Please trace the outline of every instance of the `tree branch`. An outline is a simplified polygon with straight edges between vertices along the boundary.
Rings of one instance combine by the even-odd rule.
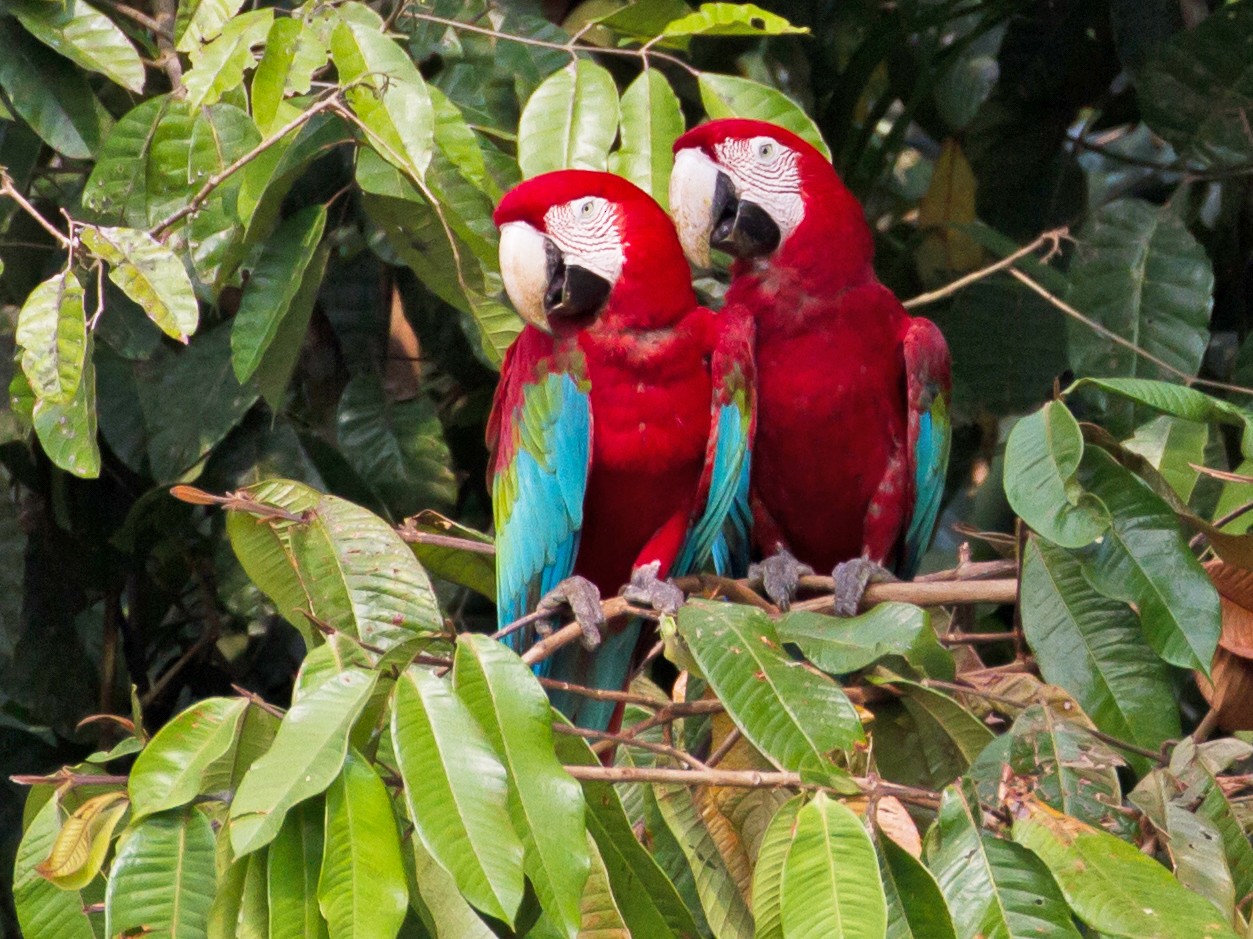
[[[1049,250],[1041,260],[1044,264],[1059,250],[1061,241],[1070,237],[1069,228],[1064,226],[1043,233],[1032,242],[1004,258],[985,267],[970,273],[934,291],[925,293],[903,302],[905,309],[912,309],[938,301],[954,294],[968,286],[1014,266],[1022,258],[1035,253],[1041,247],[1049,244]]]
[[[12,199],[66,250],[72,250],[73,242],[71,238],[62,233],[43,216],[35,208],[15,186],[10,176],[4,170],[0,168],[0,195],[6,195]]]

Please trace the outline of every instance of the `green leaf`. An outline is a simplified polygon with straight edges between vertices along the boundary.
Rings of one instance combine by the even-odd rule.
[[[402,401],[389,401],[380,374],[368,373],[352,377],[339,400],[336,419],[340,448],[359,475],[374,488],[397,517],[404,517],[428,508],[449,511],[456,505],[458,486],[452,470],[452,460],[434,404],[426,394]]]
[[[820,792],[797,813],[794,835],[783,866],[781,890],[781,921],[784,935],[801,939],[828,937],[832,939],[883,939],[887,923],[887,907],[874,848],[862,822],[846,805]]]
[[[584,838],[590,861],[590,871],[582,898],[576,925],[579,937],[629,937],[631,934],[616,903],[610,884],[608,872],[591,835],[584,830]]]
[[[387,791],[381,779],[359,754],[349,754],[341,774],[326,791],[325,840],[317,896],[332,935],[367,939],[397,935],[409,902],[398,832]]]
[[[237,857],[258,849],[272,841],[277,834],[289,809],[301,801],[323,792],[338,775],[348,750],[348,734],[373,693],[378,674],[357,668],[349,668],[324,682],[320,687],[294,704],[284,717],[270,750],[249,768],[238,788],[230,810],[232,847]]]
[[[606,170],[609,149],[616,137],[619,114],[618,92],[609,71],[589,60],[580,59],[547,77],[526,102],[518,126],[518,163],[525,178],[560,169],[571,168]]]
[[[41,876],[35,869],[51,852],[61,825],[61,810],[58,797],[46,800],[27,826],[17,850],[12,891],[15,910],[24,935],[36,939],[47,936],[59,939],[96,939],[92,924],[84,908],[84,902],[79,890],[63,890]]]
[[[837,749],[848,750],[864,737],[856,710],[840,688],[826,676],[799,668],[785,653],[771,621],[762,612],[747,606],[707,601],[691,601],[679,611],[678,630],[710,684],[741,731],[754,746],[783,769],[827,776],[839,776],[825,754]]]
[[[109,277],[125,294],[142,307],[149,318],[169,336],[185,343],[198,326],[199,310],[193,287],[181,262],[176,255],[146,232],[125,228],[84,226],[81,237],[86,247],[96,256],[110,265]]]
[[[417,894],[411,893],[411,901],[427,923],[429,933],[441,939],[495,939],[495,934],[485,923],[461,895],[451,875],[443,869],[424,847],[420,838],[410,837],[408,843],[413,860],[412,884]]]
[[[3,18],[0,22],[0,86],[13,110],[52,148],[65,156],[76,159],[92,159],[98,151],[111,123],[109,116],[92,91],[84,75],[66,61],[27,36],[14,20]]]
[[[424,568],[433,576],[470,589],[495,602],[495,574],[494,549],[481,551],[429,543],[410,542],[414,552]],[[429,534],[457,538],[482,545],[486,549],[494,545],[494,538],[460,524],[432,511],[424,511],[406,521],[406,527],[419,534]]]
[[[348,87],[346,96],[353,110],[370,132],[370,143],[382,157],[415,179],[423,178],[430,162],[434,143],[434,117],[431,99],[421,75],[400,46],[376,29],[346,21],[337,26],[331,38],[331,50],[341,83]]]
[[[1165,415],[1160,415],[1137,428],[1135,435],[1122,443],[1125,448],[1145,458],[1166,480],[1180,500],[1186,503],[1190,500],[1200,474],[1194,467],[1205,463],[1205,453],[1209,440],[1209,429],[1206,424],[1172,418]]]
[[[82,0],[68,0],[64,3],[47,3],[40,0],[6,0],[6,5],[30,33],[50,48],[89,71],[100,73],[133,92],[142,94],[145,78],[144,67],[139,54],[125,34],[110,18]]]
[[[510,815],[525,847],[524,868],[550,921],[566,936],[573,937],[579,933],[581,904],[589,870],[583,796],[578,784],[563,768],[553,753],[551,706],[539,682],[519,658],[500,643],[485,636],[463,633],[457,639],[453,676],[456,693],[480,725],[503,762],[508,775]]]
[[[1067,301],[1103,326],[1190,376],[1198,371],[1209,337],[1208,327],[1214,280],[1211,264],[1202,246],[1192,237],[1183,221],[1171,211],[1139,200],[1123,199],[1105,206],[1092,215],[1077,236],[1077,252],[1069,273],[1072,285]],[[1071,364],[1078,375],[1165,378],[1167,373],[1130,350],[1094,332],[1087,325],[1067,319]]]
[[[310,799],[293,807],[267,852],[267,877],[269,921],[269,939],[327,939],[328,930],[319,908],[318,889],[323,849],[324,806],[320,800]]]
[[[1102,596],[1086,581],[1080,561],[1061,549],[1033,537],[1024,550],[1021,591],[1023,631],[1045,680],[1070,692],[1100,729],[1116,737],[1154,750],[1168,739],[1179,738],[1181,731],[1168,668],[1147,644],[1135,613],[1123,603]],[[1143,758],[1128,757],[1139,772],[1149,768]]]
[[[326,210],[324,205],[313,205],[288,218],[268,240],[249,278],[231,329],[232,363],[237,380],[243,384],[256,372],[269,348],[274,341],[300,290],[306,272],[313,261],[325,227]]]
[[[673,37],[702,35],[721,36],[769,36],[789,34],[808,34],[809,28],[794,26],[784,18],[750,3],[734,3],[715,2],[701,4],[698,11],[671,21],[665,26],[662,36]]]
[[[1171,664],[1208,673],[1221,627],[1217,592],[1182,536],[1175,513],[1136,477],[1116,463],[1105,451],[1091,448],[1085,453],[1079,479],[1108,509],[1114,522],[1099,544],[1084,551],[1083,573],[1103,595],[1137,605],[1146,639],[1158,654]]]
[[[257,383],[263,397],[274,411],[281,411],[288,385],[297,365],[316,301],[322,285],[331,249],[324,241],[316,250],[313,257],[305,268],[298,288],[268,347],[257,368]]]
[[[888,920],[885,939],[957,939],[954,925],[945,900],[934,877],[920,861],[880,830],[876,830],[874,837],[879,859],[879,868],[888,908]]]
[[[146,228],[178,208],[183,200],[191,198],[194,191],[187,175],[191,134],[197,117],[182,101],[172,100],[169,95],[160,95],[141,103],[123,116],[106,137],[97,162],[83,189],[82,205],[97,221]]]
[[[278,17],[271,26],[265,41],[265,50],[253,75],[250,87],[250,96],[253,117],[261,131],[268,135],[283,123],[279,118],[281,102],[288,93],[307,94],[311,86],[312,75],[327,62],[327,50],[310,27],[298,18]]]
[[[621,98],[620,130],[621,145],[609,158],[608,169],[626,178],[654,197],[663,208],[668,208],[668,186],[673,163],[672,143],[684,131],[684,121],[678,98],[660,69],[650,68],[644,70],[631,84]]]
[[[129,775],[128,788],[134,816],[137,820],[154,813],[186,804],[203,791],[202,785],[205,775],[214,762],[229,752],[235,742],[248,703],[246,699],[217,697],[197,702],[161,728],[139,755]]]
[[[951,681],[955,673],[952,656],[939,645],[927,611],[911,604],[889,602],[878,604],[861,615],[850,618],[837,618],[817,613],[801,611],[787,613],[774,624],[780,640],[797,646],[808,660],[826,672],[837,675],[858,671],[887,656],[901,656],[911,665],[933,677]]]
[[[1253,67],[1248,60],[1246,39],[1253,29],[1253,13],[1248,4],[1234,3],[1222,6],[1191,30],[1178,33],[1158,49],[1136,76],[1137,94],[1144,120],[1188,161],[1207,167],[1244,166],[1253,160],[1253,144],[1239,117],[1253,111]],[[1137,9],[1135,16],[1138,20],[1143,14]]]
[[[1107,833],[1060,814],[1039,803],[1027,802],[1020,808],[1013,826],[1013,838],[1041,858],[1055,877],[1068,904],[1085,924],[1104,934],[1132,939],[1176,939],[1183,936],[1230,939],[1236,935],[1207,900],[1186,889],[1163,867],[1134,846]]]
[[[21,364],[33,391],[40,398],[64,404],[73,398],[78,389],[86,357],[87,339],[82,287],[73,272],[67,269],[43,282],[31,292],[19,313],[15,336],[16,343],[23,348]]]
[[[225,93],[239,87],[243,81],[244,71],[256,63],[256,54],[251,49],[265,38],[274,19],[273,9],[264,8],[237,15],[224,25],[219,35],[210,42],[193,50],[191,56],[192,68],[184,75],[184,86],[189,104],[194,107],[216,103]]]
[[[804,796],[795,796],[780,806],[771,820],[761,841],[753,871],[752,898],[752,911],[755,922],[755,939],[783,939],[781,893],[784,865],[790,851],[795,832],[797,817],[804,800]]]
[[[831,152],[814,122],[793,100],[775,88],[741,77],[702,71],[699,78],[699,86],[703,105],[710,118],[747,118],[772,122],[800,136],[812,145],[827,159],[831,160]]]
[[[45,452],[54,464],[81,478],[95,478],[100,474],[101,460],[97,434],[95,366],[91,360],[90,339],[79,384],[72,399],[64,404],[43,398],[34,402],[33,423],[36,434]]]
[[[728,939],[747,939],[754,934],[753,919],[746,900],[698,806],[692,788],[679,785],[656,785],[651,788],[660,815],[691,869],[700,906],[714,935]]]
[[[178,6],[174,34],[177,51],[186,53],[190,52],[219,34],[224,26],[242,6],[243,0],[191,0]]]
[[[464,897],[481,911],[512,924],[523,894],[524,848],[512,826],[507,805],[507,772],[483,731],[468,709],[445,682],[417,666],[411,666],[398,678],[390,730],[405,788],[405,801],[419,838],[444,869],[452,875]]]
[[[1005,451],[1004,487],[1011,507],[1032,528],[1051,541],[1064,547],[1077,548],[1090,544],[1110,527],[1109,513],[1093,495],[1083,490],[1075,477],[1084,449],[1083,437],[1077,422],[1063,403],[1051,400],[1039,410],[1017,422],[1010,434]]]
[[[111,867],[105,898],[105,934],[164,934],[182,939],[200,939],[206,935],[209,912],[216,888],[214,836],[208,818],[198,810],[187,808],[150,816],[132,827],[120,839],[120,846]]]
[[[1019,845],[982,831],[982,810],[954,786],[943,793],[939,815],[925,840],[926,860],[946,900],[959,936],[1030,937],[1034,939],[1080,939],[1067,905],[1049,872],[1039,858]]]

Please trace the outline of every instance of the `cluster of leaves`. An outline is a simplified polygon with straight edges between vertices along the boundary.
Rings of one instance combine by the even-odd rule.
[[[0,765],[6,774],[70,765],[27,797],[12,900],[27,935],[523,935],[1168,936],[1245,934],[1253,891],[1253,857],[1241,795],[1251,750],[1235,738],[1167,747],[1205,712],[1189,673],[1206,673],[1224,628],[1210,693],[1221,716],[1247,649],[1227,634],[1253,598],[1209,581],[1253,565],[1241,507],[1253,500],[1245,398],[1223,399],[1153,379],[1253,380],[1245,271],[1252,147],[1247,67],[1253,0],[1225,4],[1186,31],[1176,0],[813,1],[772,12],[747,4],[582,2],[558,26],[521,5],[470,0],[374,6],[353,2],[242,10],[237,0],[129,5],[7,0],[0,4],[0,298],[11,408],[0,416],[0,462],[14,494],[0,503]],[[665,632],[678,683],[636,680],[612,767],[549,711],[541,686],[515,656],[482,636],[493,592],[481,435],[500,357],[520,325],[502,299],[491,205],[517,179],[566,165],[613,169],[665,200],[673,137],[705,115],[773,119],[822,147],[861,198],[879,237],[879,273],[904,298],[940,286],[1060,224],[1075,229],[1052,266],[1029,257],[954,294],[920,298],[948,336],[957,368],[954,489],[931,566],[953,557],[952,521],[1004,533],[1018,514],[1033,533],[985,541],[1018,563],[1020,606],[940,615],[894,603],[847,622],[804,611],[774,619],[749,606],[692,600]],[[122,711],[131,685],[131,720],[89,757],[83,714]],[[193,481],[207,491],[241,490],[224,513],[171,498],[169,484]],[[1023,420],[1069,370],[1089,378]]]

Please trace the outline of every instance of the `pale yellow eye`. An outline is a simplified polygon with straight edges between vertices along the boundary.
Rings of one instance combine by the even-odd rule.
[[[756,151],[756,156],[759,161],[764,162],[768,162],[774,158],[776,151],[775,143],[770,142],[763,142],[758,144]]]
[[[593,201],[589,199],[582,202],[577,209],[578,215],[581,219],[587,219],[593,216],[595,208]]]

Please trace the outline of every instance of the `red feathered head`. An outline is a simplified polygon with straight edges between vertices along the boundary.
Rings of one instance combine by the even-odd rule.
[[[501,270],[509,296],[522,318],[544,330],[586,326],[610,311],[621,326],[646,329],[667,325],[695,306],[689,270],[671,220],[647,193],[623,178],[602,171],[560,170],[525,180],[503,197],[492,218],[501,230],[500,254]]]
[[[828,160],[812,145],[794,133],[770,122],[742,119],[719,119],[703,124],[679,137],[674,144],[676,158],[670,186],[670,203],[685,251],[696,264],[708,266],[710,247],[725,250],[740,259],[763,258],[773,263],[792,264],[825,259],[839,269],[847,259],[850,270],[868,268],[874,245],[860,206],[843,184]]]

